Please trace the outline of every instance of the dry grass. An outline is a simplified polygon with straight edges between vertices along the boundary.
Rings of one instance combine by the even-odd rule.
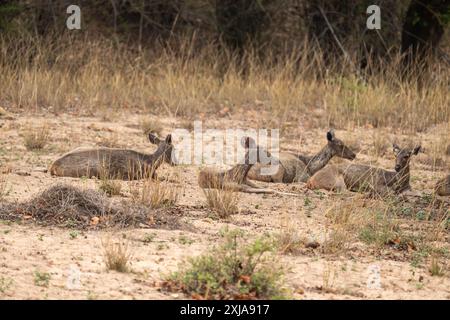
[[[311,112],[312,107],[322,109],[326,115],[323,125],[331,122],[339,126],[350,124],[379,126],[391,126],[404,129],[423,129],[433,124],[448,121],[450,116],[448,91],[449,69],[436,65],[430,66],[431,76],[424,87],[415,79],[408,82],[401,81],[398,60],[394,59],[383,70],[366,76],[364,81],[348,74],[348,68],[332,68],[326,78],[319,78],[317,74],[325,74],[324,65],[319,53],[309,48],[299,48],[301,60],[295,55],[277,64],[260,63],[256,58],[248,57],[249,66],[246,78],[242,77],[242,71],[232,59],[222,77],[217,76],[223,68],[219,54],[214,45],[194,49],[189,38],[176,50],[168,50],[156,53],[149,50],[133,51],[112,41],[93,41],[66,36],[66,42],[56,43],[52,40],[35,39],[31,41],[24,36],[23,42],[9,41],[0,37],[2,71],[0,78],[3,102],[11,109],[20,108],[33,111],[43,108],[57,111],[77,109],[86,114],[92,114],[102,110],[120,110],[130,107],[165,115],[194,117],[201,113],[217,114],[220,110],[227,109],[230,114],[239,113],[252,106],[258,106],[258,110],[270,112],[273,118],[280,120]]]
[[[370,200],[359,198],[360,199],[344,200],[331,207],[325,215],[328,219],[327,230],[327,236],[322,248],[323,252],[330,254],[344,253],[352,247],[356,243],[361,241],[366,244],[380,249],[398,236],[398,220],[390,206],[378,200]]]
[[[230,216],[239,212],[238,204],[239,198],[238,193],[224,189],[219,188],[215,189],[203,189],[204,194],[206,199],[206,203],[208,207],[212,210],[217,217],[223,219],[229,218]]]
[[[48,125],[44,125],[40,127],[36,128],[31,127],[27,125],[24,129],[22,135],[23,133],[24,144],[27,150],[31,151],[36,150],[40,150],[44,148],[47,144],[50,138],[50,131]]]
[[[0,200],[1,202],[8,193],[8,187],[7,182],[6,175],[4,175],[0,173]]]
[[[161,181],[149,179],[146,179],[143,184],[140,195],[139,199],[140,203],[150,207],[150,208],[155,209],[174,206],[177,202],[179,198],[180,194],[180,188],[169,183],[165,181]]]
[[[121,148],[122,146],[120,142],[119,141],[119,136],[117,132],[113,132],[115,133],[103,134],[98,138],[96,144],[101,147],[114,148]]]
[[[281,254],[295,254],[305,247],[306,239],[300,233],[297,229],[295,225],[286,220],[281,226],[281,230],[277,236],[277,245]]]
[[[81,189],[72,185],[62,184],[56,184],[43,191],[27,201],[18,203],[1,203],[0,212],[0,219],[14,221],[32,221],[41,225],[83,229],[93,228],[91,229],[118,227],[123,227],[149,225],[149,220],[154,220],[158,222],[153,224],[157,227],[170,224],[177,227],[176,219],[164,219],[162,213],[150,212],[147,207],[124,202],[120,203],[114,203],[106,197],[104,193],[91,189]]]
[[[99,189],[104,192],[109,196],[116,196],[121,194],[122,186],[121,182],[120,181],[106,178],[102,178],[99,185]]]
[[[442,276],[445,274],[444,269],[444,268],[440,263],[438,258],[434,256],[431,259],[430,265],[428,270],[431,275],[434,276]]]
[[[382,131],[374,131],[372,143],[373,147],[374,154],[376,157],[380,157],[384,155],[388,149],[390,145],[389,143],[390,143],[388,135]]]
[[[327,223],[326,239],[321,247],[323,253],[332,255],[350,253],[360,250],[372,252],[377,255],[389,254],[395,251],[397,256],[401,256],[406,260],[410,260],[412,265],[420,265],[422,260],[430,256],[439,257],[447,260],[448,254],[448,207],[443,206],[430,197],[423,195],[420,199],[416,198],[411,199],[403,198],[368,199],[361,196],[336,202],[326,213]]]
[[[123,241],[113,242],[110,237],[106,239],[102,240],[103,254],[105,264],[108,270],[114,270],[120,272],[127,272],[130,270],[129,267],[130,261],[132,257],[132,253],[130,247],[129,241]]]
[[[156,133],[160,137],[164,128],[163,125],[159,119],[155,118],[150,118],[148,117],[143,119],[140,122],[140,127],[144,134],[147,134],[151,132]]]
[[[108,169],[103,166],[102,167],[100,173],[100,178],[99,189],[104,192],[109,196],[116,196],[121,194],[122,186],[122,185],[121,181],[117,180],[111,179]]]

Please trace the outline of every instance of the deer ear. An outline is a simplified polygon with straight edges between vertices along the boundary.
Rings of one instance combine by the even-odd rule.
[[[399,146],[395,143],[393,143],[393,152],[396,154],[398,154],[400,151],[401,150]]]
[[[332,141],[333,141],[335,137],[334,130],[330,129],[327,133],[327,140],[331,142]]]
[[[156,135],[155,133],[151,132],[148,134],[148,138],[150,142],[150,143],[155,144],[159,144],[161,141]]]
[[[170,134],[168,134],[165,139],[165,143],[170,144],[168,145],[172,144],[172,135]]]
[[[417,155],[421,149],[421,148],[420,144],[419,146],[416,146],[413,150],[413,155]]]

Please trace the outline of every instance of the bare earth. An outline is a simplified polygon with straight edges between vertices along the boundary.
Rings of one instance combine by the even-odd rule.
[[[250,238],[266,233],[275,234],[281,232],[287,223],[294,225],[300,235],[322,243],[326,236],[328,226],[326,212],[336,202],[347,196],[358,196],[357,194],[341,195],[325,192],[321,194],[307,189],[304,184],[269,185],[276,190],[296,193],[298,196],[240,194],[240,212],[227,221],[210,218],[202,190],[197,185],[198,166],[169,167],[165,165],[159,169],[159,174],[175,173],[179,175],[182,192],[178,205],[185,208],[186,215],[181,219],[192,227],[185,230],[139,229],[81,231],[52,227],[41,227],[28,222],[14,223],[0,220],[0,299],[182,299],[187,297],[180,293],[167,293],[159,291],[161,278],[175,270],[188,258],[206,251],[219,240],[219,231],[226,226],[244,229]],[[279,260],[287,269],[285,279],[295,299],[450,299],[449,238],[447,229],[436,244],[448,253],[438,260],[445,270],[443,276],[432,276],[429,271],[430,259],[426,258],[419,264],[412,264],[412,252],[405,253],[388,247],[380,251],[371,250],[365,243],[355,243],[344,253],[329,254],[317,249],[306,249],[297,254],[279,256]],[[79,186],[97,188],[98,181],[91,179],[56,178],[43,171],[60,155],[77,147],[97,145],[106,139],[116,146],[152,153],[154,146],[148,143],[139,125],[144,115],[127,115],[113,114],[107,119],[62,114],[37,116],[14,115],[15,119],[0,119],[0,166],[7,180],[8,188],[7,201],[23,201],[58,182],[65,182]],[[384,129],[388,144],[395,136],[400,141],[421,142],[425,152],[411,161],[411,185],[414,190],[431,193],[436,180],[449,172],[450,158],[442,153],[436,161],[432,151],[449,142],[449,127],[441,125],[413,136]],[[371,163],[392,170],[394,158],[389,147],[383,156],[376,157],[373,152],[373,139],[382,130],[364,127],[354,127],[336,131],[336,135],[352,146],[358,146],[357,163]],[[327,128],[314,128],[306,122],[287,124],[281,132],[281,150],[294,150],[308,154],[316,153],[326,142],[325,135]],[[129,241],[133,254],[130,273],[107,271],[103,260],[102,239],[110,236]],[[39,151],[26,151],[22,134],[26,127],[38,127],[44,123],[50,127],[51,137],[46,147]],[[204,127],[217,129],[256,127],[256,124],[240,120],[246,117],[240,116],[204,120]],[[367,286],[370,269],[380,267],[381,287],[372,289]],[[179,127],[181,119],[161,118],[164,135]],[[47,272],[51,277],[47,288],[35,284],[35,272]],[[75,287],[67,286],[72,270],[80,270],[80,285]],[[430,222],[407,219],[403,222],[415,227],[418,233]],[[129,197],[129,182],[123,181],[121,197]],[[148,235],[155,235],[151,242],[143,242]],[[269,127],[262,120],[258,127]],[[313,204],[305,206],[305,197]]]

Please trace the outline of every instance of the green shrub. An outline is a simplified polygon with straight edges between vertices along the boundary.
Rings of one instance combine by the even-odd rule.
[[[285,297],[286,291],[282,283],[283,269],[275,262],[271,253],[274,248],[273,240],[266,237],[260,238],[251,243],[245,243],[241,232],[234,231],[225,233],[225,240],[219,247],[215,247],[208,253],[189,259],[187,267],[180,271],[171,274],[163,283],[163,287],[169,291],[181,291],[195,298],[214,299],[253,299],[257,298],[270,299],[280,299]]]

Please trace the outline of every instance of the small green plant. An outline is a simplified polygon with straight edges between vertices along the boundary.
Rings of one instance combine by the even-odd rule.
[[[9,290],[9,289],[13,283],[13,280],[11,279],[6,278],[2,276],[1,278],[0,276],[0,293],[4,294],[5,292]]]
[[[431,259],[431,263],[429,269],[430,274],[433,276],[442,276],[446,273],[444,273],[444,269],[439,262],[437,258],[438,257],[433,256]]]
[[[304,200],[304,205],[305,207],[309,207],[312,203],[311,199],[309,197],[305,197]]]
[[[155,238],[156,237],[156,233],[150,233],[145,235],[142,241],[146,244],[153,242],[153,241]]]
[[[159,251],[166,250],[164,249],[169,249],[169,246],[168,245],[163,243],[159,243],[156,249]]]
[[[251,243],[244,243],[242,232],[238,231],[226,232],[224,241],[220,246],[213,248],[212,253],[207,253],[188,260],[188,266],[182,270],[171,274],[163,283],[163,287],[170,291],[181,291],[193,297],[202,297],[206,299],[240,299],[263,298],[269,299],[284,298],[286,293],[282,283],[283,270],[275,261],[271,252],[274,248],[273,240],[267,237],[260,238]]]
[[[419,210],[416,214],[416,218],[421,221],[422,221],[426,220],[427,216],[427,213],[423,210]]]
[[[77,222],[74,220],[69,218],[64,224],[65,227],[70,228],[76,228],[77,226]]]
[[[77,231],[71,231],[69,234],[69,235],[72,240],[77,238],[79,234]]]
[[[178,240],[179,240],[179,243],[185,245],[189,245],[193,243],[195,241],[183,235],[181,235]]]
[[[44,287],[48,287],[51,278],[50,274],[45,272],[35,271],[34,276],[34,281],[35,285]]]
[[[120,195],[121,193],[121,189],[122,185],[120,181],[116,180],[110,179],[108,170],[106,169],[102,169],[100,175],[100,180],[99,189],[104,192],[105,192],[107,196],[112,197],[110,196]]]

